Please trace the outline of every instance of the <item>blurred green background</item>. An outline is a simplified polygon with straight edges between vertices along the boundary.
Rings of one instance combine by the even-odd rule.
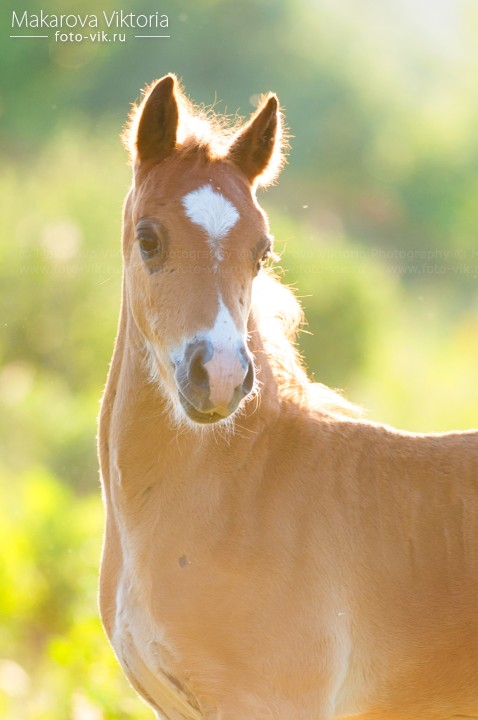
[[[275,90],[282,101],[293,138],[289,162],[278,185],[259,198],[270,215],[286,282],[294,286],[306,309],[308,325],[300,343],[312,377],[343,390],[350,399],[368,408],[368,417],[419,432],[476,427],[478,414],[478,219],[478,4],[471,0],[221,0],[104,1],[100,10],[168,13],[170,40],[135,39],[129,30],[126,44],[56,43],[51,39],[10,39],[12,10],[20,5],[9,0],[2,5],[0,125],[1,268],[0,425],[0,526],[3,532],[0,565],[0,717],[10,720],[130,720],[152,717],[123,678],[100,627],[95,601],[103,517],[95,452],[96,415],[114,340],[120,297],[120,214],[131,171],[118,137],[129,106],[145,83],[171,70],[181,76],[193,100],[247,116],[263,91]],[[47,6],[25,0],[20,7],[32,12],[100,12],[94,1],[51,0]]]

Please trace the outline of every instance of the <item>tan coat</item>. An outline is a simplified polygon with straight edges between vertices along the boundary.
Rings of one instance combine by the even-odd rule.
[[[267,295],[273,307],[281,292],[275,280],[259,280],[247,314],[249,346],[256,366],[258,397],[244,401],[232,424],[195,428],[172,417],[169,379],[154,381],[144,355],[146,330],[134,305],[137,286],[131,278],[143,278],[132,242],[130,217],[139,203],[141,175],[137,175],[136,187],[125,208],[125,274],[122,313],[115,350],[101,410],[99,448],[107,520],[101,573],[100,608],[105,628],[122,667],[135,688],[164,720],[329,720],[354,716],[387,720],[446,720],[478,717],[478,432],[418,435],[363,421],[339,396],[308,382],[298,363],[284,327],[295,311],[293,300],[282,293],[283,311],[267,313],[260,300]],[[160,272],[150,275],[160,294]]]

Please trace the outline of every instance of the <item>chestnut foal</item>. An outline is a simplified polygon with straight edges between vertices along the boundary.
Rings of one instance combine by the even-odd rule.
[[[100,590],[101,617],[116,655],[133,686],[163,720],[328,720],[350,716],[388,720],[478,718],[478,431],[420,436],[365,421],[336,394],[308,380],[291,344],[301,315],[292,295],[260,267],[272,249],[267,219],[255,199],[255,187],[274,177],[281,164],[280,114],[276,97],[268,94],[253,117],[234,133],[197,114],[169,75],[156,82],[134,113],[129,131],[135,178],[125,203],[123,238],[124,273],[121,319],[100,416],[99,447],[106,516]]]

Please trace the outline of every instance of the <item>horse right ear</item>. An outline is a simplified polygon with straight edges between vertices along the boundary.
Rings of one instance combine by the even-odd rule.
[[[267,184],[276,177],[282,164],[281,147],[281,118],[276,95],[272,93],[266,96],[259,109],[238,133],[229,149],[228,157],[242,170],[251,183]]]
[[[143,101],[137,111],[138,121],[135,142],[137,159],[140,163],[149,162],[158,163],[165,159],[175,149],[179,117],[178,106],[175,93],[176,87],[176,79],[174,75],[170,74],[156,82]]]

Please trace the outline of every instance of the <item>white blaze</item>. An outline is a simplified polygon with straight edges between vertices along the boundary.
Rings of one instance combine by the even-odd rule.
[[[229,310],[225,305],[219,294],[219,307],[214,326],[203,335],[211,342],[214,349],[213,357],[204,364],[209,376],[210,394],[211,403],[217,408],[227,407],[233,396],[236,387],[240,385],[244,379],[246,372],[241,362],[238,349],[245,344],[245,339],[238,330]]]
[[[230,312],[224,303],[220,293],[219,296],[219,306],[214,325],[211,329],[204,333],[204,336],[210,341],[214,348],[227,349],[235,349],[237,345],[244,341],[244,339],[239,332]]]
[[[204,229],[208,236],[209,242],[216,250],[217,259],[221,259],[218,241],[227,235],[238,221],[240,216],[235,206],[219,192],[214,191],[210,185],[205,185],[183,196],[182,202],[187,216],[191,221]]]

